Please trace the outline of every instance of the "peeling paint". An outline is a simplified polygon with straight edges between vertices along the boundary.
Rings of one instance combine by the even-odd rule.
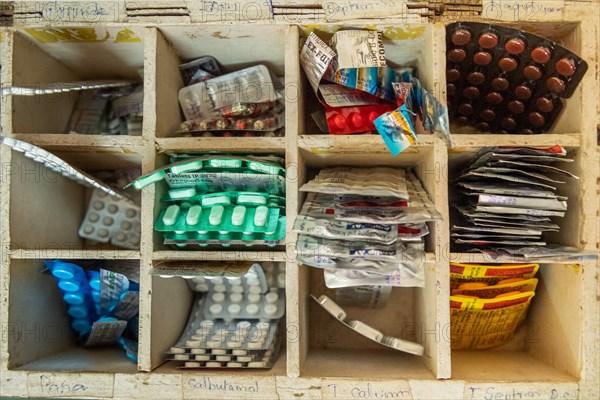
[[[126,29],[121,30],[118,32],[114,41],[115,43],[134,42],[141,42],[142,40],[138,37],[136,35],[131,29],[126,28]]]
[[[105,42],[110,38],[110,34],[108,30],[98,30],[95,28],[24,28],[24,31],[34,38],[43,43],[70,42]]]

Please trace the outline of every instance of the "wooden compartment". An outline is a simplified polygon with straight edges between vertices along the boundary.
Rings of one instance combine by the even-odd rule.
[[[9,293],[7,327],[8,353],[8,369],[21,371],[134,373],[137,369],[136,363],[127,357],[124,349],[119,345],[104,347],[86,348],[76,342],[76,336],[71,328],[66,306],[55,280],[49,272],[44,272],[43,259],[12,259],[9,266]],[[119,265],[129,268],[139,268],[139,261],[113,261],[103,264],[103,261],[93,260],[72,260],[72,262],[85,268],[88,265],[105,265],[110,268]]]
[[[141,81],[144,59],[143,29],[128,27],[72,27],[55,29],[41,28],[24,28],[13,31],[12,71],[11,82],[13,86],[25,85],[29,86],[52,87],[52,83],[100,79],[124,79]],[[12,96],[11,102],[12,116],[12,132],[16,134],[64,134],[79,92],[33,96]]]
[[[179,107],[178,92],[184,85],[178,66],[183,63],[207,55],[215,57],[224,73],[236,71],[259,64],[265,64],[275,77],[283,77],[285,72],[285,49],[287,37],[287,26],[258,24],[245,26],[235,25],[180,26],[161,26],[154,32],[156,43],[156,75],[161,78],[156,82],[156,106],[159,111],[157,117],[156,138],[163,138],[181,136],[177,133],[180,124],[184,119]],[[211,147],[218,143],[224,143],[228,139],[212,138],[197,139]],[[240,139],[229,139],[230,143]],[[167,140],[159,143],[169,143]],[[257,143],[262,139],[256,138]]]
[[[438,90],[437,83],[439,70],[434,67],[434,61],[440,48],[440,37],[435,38],[442,26],[420,24],[374,25],[347,24],[343,25],[324,24],[320,25],[300,26],[300,50],[309,34],[314,33],[327,44],[335,32],[342,29],[364,29],[377,30],[383,32],[383,42],[388,66],[392,68],[411,67],[415,69],[415,73],[425,89],[434,93]],[[304,70],[300,68],[302,91],[300,110],[304,110],[303,115],[303,122],[299,130],[299,135],[312,134],[323,134],[319,129],[311,116],[313,112],[323,109],[307,79]],[[422,123],[416,123],[417,134],[424,133]]]
[[[511,262],[474,254],[450,252],[448,182],[459,164],[480,147],[501,145],[547,147],[562,143],[577,160],[569,167],[583,179],[564,188],[572,199],[557,242],[589,251],[599,243],[598,181],[600,149],[596,138],[598,102],[598,8],[592,3],[565,2],[561,15],[537,14],[538,21],[522,21],[512,25],[554,38],[589,62],[590,69],[550,134],[541,135],[492,135],[452,126],[455,147],[448,149],[441,140],[422,133],[419,143],[394,159],[378,135],[322,135],[308,116],[318,105],[299,63],[299,50],[308,32],[314,29],[323,33],[353,27],[383,29],[388,57],[393,63],[417,66],[420,81],[445,103],[445,25],[459,20],[479,20],[480,5],[445,5],[445,9],[430,10],[430,19],[407,16],[371,19],[363,9],[365,18],[335,23],[323,22],[321,10],[268,21],[224,21],[205,23],[191,1],[181,7],[149,8],[145,2],[124,7],[113,22],[68,20],[49,27],[41,10],[39,19],[14,19],[14,26],[2,28],[1,57],[3,85],[12,85],[114,77],[139,79],[138,68],[144,67],[144,124],[142,137],[61,135],[75,100],[68,95],[53,96],[53,103],[3,95],[0,115],[3,134],[41,145],[88,172],[107,167],[136,166],[145,174],[167,163],[165,152],[213,151],[285,154],[287,170],[287,204],[288,232],[285,249],[209,249],[205,251],[181,251],[164,247],[152,227],[158,215],[158,200],[166,190],[165,182],[141,190],[142,236],[140,251],[90,246],[76,236],[90,190],[61,177],[54,183],[35,179],[44,176],[33,162],[1,146],[1,160],[35,172],[22,177],[9,168],[2,168],[0,191],[0,324],[7,328],[20,321],[65,324],[65,311],[57,308],[56,293],[47,290],[52,277],[39,273],[44,258],[126,260],[140,266],[140,351],[137,369],[120,349],[94,351],[78,348],[65,336],[52,343],[23,343],[28,336],[8,336],[0,344],[0,396],[154,398],[296,398],[369,397],[474,399],[531,397],[550,398],[598,398],[598,262],[557,260],[540,266],[538,291],[516,343],[496,350],[477,352],[451,351],[449,339],[449,262]],[[288,233],[305,197],[297,189],[321,167],[336,165],[413,166],[444,219],[428,225],[425,288],[396,288],[386,310],[348,309],[352,318],[364,320],[386,333],[417,340],[425,346],[426,356],[417,357],[381,348],[353,333],[329,316],[308,296],[326,293],[321,272],[295,263],[295,234]],[[165,279],[152,275],[153,263],[164,260],[250,260],[286,263],[286,346],[272,371],[182,371],[165,361],[164,351],[174,343],[186,322],[192,296],[180,278]],[[183,84],[178,67],[182,61],[212,54],[228,72],[264,61],[286,80],[286,137],[216,138],[181,137],[176,130],[183,119],[176,95]],[[134,32],[116,44],[117,36],[95,36],[95,42],[60,40],[41,43],[23,28],[54,32],[71,29],[77,22],[94,28],[94,32]],[[90,389],[80,394],[39,389],[42,375],[73,386],[80,383]],[[259,393],[214,391],[202,386],[206,379],[261,389]],[[222,9],[229,19],[237,9]],[[77,28],[62,39],[79,35]]]
[[[587,266],[576,264],[550,264],[541,264],[537,276],[539,282],[526,319],[509,342],[500,347],[484,351],[466,351],[458,350],[452,352],[452,378],[473,381],[509,381],[517,379],[524,382],[550,381],[555,382],[576,382],[582,376],[582,343],[584,324],[581,308],[582,298],[582,272]]]
[[[563,184],[554,184],[557,188],[556,194],[568,197],[567,210],[563,218],[552,218],[553,222],[561,227],[560,232],[548,232],[544,235],[548,244],[554,244],[579,248],[583,234],[582,225],[583,211],[585,207],[578,195],[581,191],[585,178],[582,174],[582,150],[577,147],[568,147],[566,157],[575,160],[571,162],[564,162],[554,163],[556,167],[569,171],[581,179],[577,179],[554,174],[555,179],[567,182]],[[449,193],[450,199],[456,191],[451,182],[459,176],[461,172],[480,148],[464,148],[450,151],[448,158],[448,169]],[[462,262],[468,262],[481,255],[477,253],[466,253],[461,255],[462,261],[452,257],[452,261]],[[454,222],[455,210],[450,205],[450,227]],[[451,241],[451,252],[459,253],[457,246]],[[489,262],[493,262],[492,257],[484,256]]]
[[[447,376],[445,357],[448,343],[440,340],[440,326],[444,326],[447,316],[441,302],[445,302],[434,293],[443,280],[444,271],[436,265],[436,260],[441,259],[446,227],[444,220],[428,224],[431,232],[426,238],[425,288],[394,288],[388,305],[380,310],[350,308],[346,311],[352,319],[362,320],[387,334],[418,342],[425,346],[425,357],[409,355],[380,346],[350,331],[323,310],[308,296],[333,293],[325,287],[321,270],[303,266],[293,266],[298,269],[299,322],[300,358],[300,375],[310,377],[324,376],[331,377],[362,378],[433,379]],[[321,168],[331,166],[392,166],[412,169],[420,180],[442,214],[446,214],[446,204],[437,202],[438,196],[445,197],[445,183],[436,171],[436,163],[445,161],[436,150],[441,144],[436,142],[432,145],[422,145],[410,148],[397,157],[390,156],[382,143],[373,153],[362,153],[359,148],[321,154],[312,152],[310,147],[306,148],[301,137],[299,144],[298,188]],[[297,201],[300,208],[305,196],[301,192]],[[294,242],[297,236],[292,235],[288,240]]]
[[[238,251],[242,254],[249,252],[257,251],[270,252],[283,250],[281,245],[272,247],[263,245],[223,247],[218,245],[210,245],[205,247],[201,247],[197,245],[190,245],[181,248],[164,244],[164,236],[163,232],[153,230],[153,250],[158,252],[163,251],[171,251],[171,253],[180,252],[199,252],[219,254],[224,251]],[[167,203],[160,201],[167,195],[170,188],[166,181],[163,180],[153,185],[152,190],[154,192],[153,213],[152,225],[156,222],[162,210],[166,207]],[[171,163],[169,155],[160,153],[156,155],[156,168],[162,167]],[[236,151],[242,155],[260,153],[267,153],[253,149],[245,152]],[[284,149],[278,149],[268,154],[277,154],[284,159]],[[230,152],[219,152],[223,154],[233,154]],[[170,154],[176,153],[172,150]],[[200,152],[200,148],[195,150]]]
[[[583,87],[593,73],[593,59],[589,59],[589,54],[583,51],[582,42],[583,33],[585,28],[579,22],[557,23],[545,22],[547,23],[517,23],[507,24],[497,23],[502,25],[532,33],[549,39],[555,42],[559,45],[578,55],[588,63],[589,68],[586,74],[571,97],[567,99],[563,99],[564,107],[560,115],[551,128],[546,134],[577,134],[581,132],[583,92]],[[486,134],[486,132],[479,131],[473,127],[459,125],[451,122],[451,130],[453,134]],[[443,92],[446,93],[446,79],[444,72],[443,79]],[[447,65],[444,61],[443,68]]]
[[[150,348],[151,366],[155,372],[176,372],[181,362],[171,361],[166,360],[168,356],[165,352],[169,351],[170,347],[175,345],[186,327],[193,304],[195,293],[189,288],[187,280],[177,276],[168,278],[152,275],[152,319],[150,328],[151,332],[151,344]],[[286,375],[285,316],[281,331],[283,343],[278,358],[271,370],[249,369],[236,370],[235,375],[250,376],[254,375],[267,376],[281,376]],[[209,374],[216,375],[230,375],[232,370],[223,369],[179,370],[185,378]],[[266,270],[275,266],[273,262],[257,260],[247,260],[252,263],[257,262]],[[190,264],[201,264],[190,259]],[[155,265],[164,260],[155,260]]]
[[[91,189],[56,172],[26,157],[22,154],[13,151],[10,160],[10,168],[5,168],[4,172],[10,181],[10,248],[14,250],[99,250],[107,250],[116,251],[120,249],[109,244],[92,243],[78,237],[78,231],[88,206]],[[68,149],[64,148],[54,153],[72,165],[93,175],[100,170],[131,170],[139,175],[142,156],[138,153],[140,149],[130,148],[125,151],[120,148],[112,148],[97,149],[92,153],[88,149],[72,147]],[[132,252],[130,249],[123,252]]]

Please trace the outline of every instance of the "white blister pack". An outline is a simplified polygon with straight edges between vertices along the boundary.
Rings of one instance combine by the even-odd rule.
[[[165,262],[155,268],[154,274],[166,278],[177,276],[186,279],[191,290],[196,292],[193,309],[190,314],[187,325],[176,344],[167,351],[170,360],[185,362],[180,368],[271,368],[278,355],[282,333],[280,322],[285,310],[285,264],[275,264],[264,269],[257,263],[250,265],[244,262],[224,263],[207,263],[201,266],[187,262]]]
[[[345,311],[337,304],[327,296],[323,295],[316,297],[312,295],[310,296],[318,303],[330,314],[346,326],[358,333],[384,346],[411,354],[420,355],[424,355],[424,348],[422,344],[407,341],[399,338],[384,335],[383,333],[361,321],[353,320],[348,319]]]
[[[115,246],[130,249],[139,249],[141,229],[140,212],[140,207],[130,201],[123,198],[117,198],[99,190],[94,190],[90,199],[87,211],[78,232],[79,236],[83,238],[103,243],[109,242]]]

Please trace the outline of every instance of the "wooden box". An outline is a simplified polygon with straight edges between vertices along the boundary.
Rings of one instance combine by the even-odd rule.
[[[285,247],[268,250],[174,250],[162,244],[161,235],[152,231],[166,183],[141,190],[142,236],[140,251],[92,245],[76,236],[91,191],[49,171],[4,146],[0,147],[1,162],[0,211],[1,232],[0,299],[0,396],[115,398],[286,398],[518,399],[586,399],[599,397],[599,286],[597,261],[541,263],[540,284],[525,323],[510,344],[500,349],[476,352],[451,351],[449,339],[449,262],[511,262],[475,254],[450,252],[448,184],[464,161],[482,146],[505,145],[547,147],[561,143],[576,160],[569,168],[582,178],[566,189],[570,207],[556,242],[586,250],[598,250],[600,238],[600,148],[597,137],[600,110],[598,56],[600,44],[599,3],[552,1],[565,7],[560,16],[503,22],[547,36],[582,56],[591,67],[550,133],[539,135],[488,135],[453,126],[453,148],[428,134],[421,134],[419,144],[392,158],[379,136],[339,136],[319,134],[309,115],[317,103],[298,61],[301,42],[313,29],[325,37],[340,28],[359,27],[382,30],[389,61],[416,66],[424,86],[445,101],[445,25],[458,20],[480,20],[481,2],[460,6],[448,1],[414,5],[421,13],[371,19],[367,13],[350,21],[324,22],[321,2],[303,2],[296,9],[273,2],[279,17],[250,21],[235,20],[227,12],[222,21],[203,19],[191,3],[173,7],[115,2],[118,12],[89,22],[74,15],[47,26],[43,19],[25,16],[35,5],[14,12],[13,26],[2,28],[0,48],[3,86],[101,78],[136,78],[143,67],[144,115],[142,136],[96,136],[63,133],[76,97],[69,94],[41,97],[2,96],[1,134],[39,145],[84,170],[139,168],[145,174],[169,162],[164,152],[211,151],[274,153],[285,156],[288,171],[287,190],[288,232],[305,198],[298,188],[324,166],[347,165],[412,166],[444,218],[431,224],[427,244],[426,284],[424,288],[396,288],[388,305],[382,310],[352,309],[352,317],[367,322],[386,333],[423,343],[426,355],[418,357],[381,348],[338,324],[309,297],[327,293],[320,271],[295,264],[295,234],[288,233]],[[286,264],[286,345],[272,370],[180,370],[166,361],[165,351],[176,341],[188,318],[192,295],[182,278],[167,279],[152,275],[153,266],[164,260],[242,260]],[[201,138],[182,137],[175,132],[182,118],[176,94],[183,85],[178,68],[181,61],[212,54],[229,71],[263,62],[285,80],[286,122],[285,137]],[[43,259],[109,260],[139,267],[141,288],[139,361],[136,366],[119,350],[78,348],[73,343],[64,307],[48,275],[40,274]]]

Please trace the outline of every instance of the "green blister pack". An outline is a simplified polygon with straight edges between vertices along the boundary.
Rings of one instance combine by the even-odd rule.
[[[168,232],[164,232],[164,244],[173,245],[180,248],[195,245],[203,247],[210,245],[220,245],[224,247],[241,245],[246,246],[274,246],[283,245],[286,231],[286,216],[281,216],[278,221],[277,226],[274,232],[270,234],[257,232],[250,234],[244,234],[241,232],[231,232],[227,233],[213,232],[209,232],[205,234],[199,234],[197,231],[184,233]]]
[[[200,235],[205,235],[211,232],[219,232],[224,235],[232,233],[243,233],[247,235],[258,233],[272,234],[276,232],[281,211],[279,207],[232,205],[216,205],[209,207],[204,207],[200,205],[182,205],[172,204],[162,210],[154,226],[156,231],[169,232],[175,232],[180,235],[189,232],[196,232]]]
[[[285,178],[285,168],[281,167],[278,163],[256,160],[250,157],[213,155],[187,159],[160,168],[148,174],[141,176],[125,187],[132,186],[137,190],[164,179],[168,173],[175,174],[180,174],[199,171],[206,172],[226,172],[243,173],[247,171],[253,172],[258,174],[275,175],[281,176]]]
[[[241,173],[229,172],[192,172],[176,174],[170,173],[166,174],[165,179],[168,185],[173,189],[188,188],[193,188],[200,193],[210,192],[235,191],[246,191],[263,192],[276,195],[284,195],[286,187],[286,180],[284,176],[263,174],[250,171],[246,171]]]
[[[270,207],[285,207],[285,198],[280,196],[271,195],[267,193],[238,191],[217,192],[198,194],[194,188],[178,188],[176,189],[171,189],[166,196],[161,199],[164,202],[170,202],[175,201],[184,202],[192,204],[198,204],[204,207],[210,207],[218,205],[226,206],[231,205],[258,206],[262,205]]]

